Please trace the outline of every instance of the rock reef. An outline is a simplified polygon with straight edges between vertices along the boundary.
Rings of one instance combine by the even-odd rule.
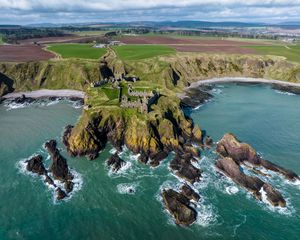
[[[299,176],[291,170],[288,170],[271,162],[267,160],[262,159],[257,153],[255,149],[248,144],[242,143],[232,134],[228,134],[230,133],[224,135],[217,145],[216,152],[223,157],[229,157],[233,159],[238,164],[244,163],[244,162],[252,164],[253,166],[257,166],[279,173],[289,180],[292,181],[299,180]]]
[[[225,134],[222,139],[218,142],[216,150],[217,152],[222,158],[216,162],[216,166],[219,170],[238,184],[250,191],[259,200],[263,200],[265,194],[267,199],[273,206],[279,206],[284,207],[286,206],[286,202],[279,191],[278,191],[269,184],[261,180],[259,177],[246,175],[241,169],[241,165],[248,166],[249,162],[253,167],[254,171],[253,172],[257,175],[261,175],[268,176],[260,171],[255,169],[255,166],[264,168],[281,174],[289,180],[294,181],[299,178],[296,173],[285,169],[279,166],[261,158],[257,153],[254,148],[249,145],[250,144],[242,143],[232,134]]]
[[[175,219],[176,224],[183,225],[189,225],[196,221],[197,215],[197,213],[195,209],[190,206],[190,199],[183,194],[176,191],[172,189],[166,189],[162,191],[162,193],[163,201],[167,209],[170,213]]]
[[[73,181],[73,176],[70,172],[66,159],[62,156],[57,148],[57,144],[55,140],[51,140],[45,143],[45,147],[51,156],[52,162],[49,168],[50,169],[46,169],[43,162],[43,157],[40,155],[36,155],[29,159],[25,161],[26,165],[26,170],[44,177],[44,183],[50,185],[55,189],[56,195],[56,200],[61,200],[67,197],[73,191],[74,185]],[[57,178],[64,187],[58,187],[56,183],[52,180]],[[51,177],[49,174],[52,173]],[[53,174],[53,178],[52,177]]]
[[[178,177],[182,178],[187,181],[191,183],[193,183],[199,181],[201,176],[201,170],[195,167],[192,163],[192,161],[197,162],[197,160],[190,154],[186,154],[180,155],[182,154],[177,154],[170,163],[170,167]]]
[[[106,162],[109,167],[110,167],[113,172],[118,172],[121,168],[121,167],[125,165],[127,163],[122,159],[120,158],[117,152],[111,156],[107,161],[108,162]]]

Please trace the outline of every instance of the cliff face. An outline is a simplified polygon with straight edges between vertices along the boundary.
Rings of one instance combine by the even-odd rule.
[[[249,56],[245,55],[243,56],[221,55],[197,55],[195,56],[182,56],[178,58],[170,58],[165,60],[169,62],[169,66],[171,69],[173,82],[175,82],[180,86],[186,86],[191,82],[206,79],[220,77],[248,77],[272,79],[294,82],[300,81],[299,75],[300,71],[300,66],[287,62],[283,59],[278,57],[258,56]]]
[[[15,63],[0,63],[0,97],[7,92],[3,90],[5,84],[8,89],[7,81],[3,80],[7,78],[11,80],[11,86],[17,91],[28,91],[42,88],[55,89],[70,89],[83,90],[87,86],[89,82],[100,80],[99,63],[97,62],[87,62],[76,60],[70,60],[68,61],[53,61],[37,62]]]

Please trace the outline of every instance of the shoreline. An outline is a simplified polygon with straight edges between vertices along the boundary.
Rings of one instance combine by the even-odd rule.
[[[85,93],[82,91],[66,89],[58,90],[41,89],[41,90],[32,91],[26,92],[15,92],[7,94],[3,96],[2,97],[3,100],[10,99],[14,99],[19,98],[24,96],[27,98],[38,99],[45,98],[58,97],[73,98],[77,98],[84,99]]]
[[[225,83],[223,84],[233,83],[256,84],[266,85],[270,85],[273,89],[285,92],[294,93],[292,94],[300,95],[300,83],[287,82],[278,80],[271,80],[260,78],[235,77],[234,77],[226,77],[222,78],[213,78],[204,80],[200,80],[196,82],[191,83],[190,86],[185,88],[182,93],[177,93],[177,97],[181,98],[181,103],[183,107],[186,107],[194,109],[201,105],[211,98],[213,97],[204,87],[208,85],[218,84]]]
[[[299,83],[289,82],[278,80],[270,80],[261,78],[235,77],[226,77],[222,78],[213,78],[204,80],[200,80],[196,82],[190,83],[192,84],[188,87],[186,89],[196,88],[202,85],[212,84],[219,83],[258,83],[265,84],[278,85],[286,87],[299,87],[300,89],[300,81]]]

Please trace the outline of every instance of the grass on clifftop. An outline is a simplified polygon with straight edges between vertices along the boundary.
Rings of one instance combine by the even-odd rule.
[[[59,54],[63,58],[72,58],[93,59],[98,59],[103,56],[106,52],[106,49],[100,48],[93,48],[91,44],[53,44],[48,47],[48,49]]]
[[[2,36],[0,34],[0,45],[4,43]]]
[[[295,62],[300,63],[300,44],[296,44],[298,45],[291,45],[265,46],[247,46],[247,48],[250,48],[256,50],[258,53],[263,54],[271,55],[282,56],[287,58],[287,60]]]
[[[161,45],[125,45],[116,47],[112,48],[114,49],[118,57],[123,60],[138,60],[150,58],[163,55],[172,54],[176,53],[176,50],[170,47]]]

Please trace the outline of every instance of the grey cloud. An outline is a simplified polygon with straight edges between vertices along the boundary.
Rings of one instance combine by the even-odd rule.
[[[300,0],[291,1],[289,0],[266,0],[268,1],[249,0],[245,3],[235,0],[213,0],[209,1],[201,0],[172,0],[163,2],[156,0],[113,0],[109,1],[57,0],[49,0],[45,1],[39,0],[0,0],[0,23],[8,23],[15,24],[43,22],[55,22],[59,23],[66,22],[79,22],[96,21],[101,22],[114,21],[159,20],[198,20],[221,21],[246,21],[255,22],[259,21],[272,22],[277,22],[283,20],[300,20],[299,14],[300,10]]]

